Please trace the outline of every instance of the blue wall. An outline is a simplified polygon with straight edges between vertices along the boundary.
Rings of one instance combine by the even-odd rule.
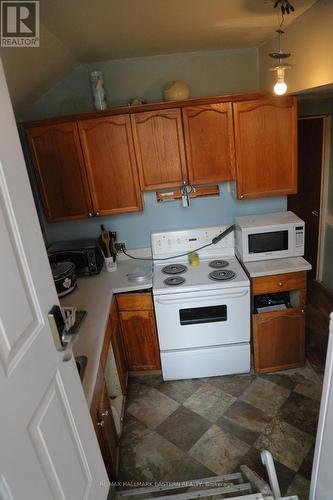
[[[89,70],[101,69],[104,74],[109,106],[126,104],[128,100],[136,96],[142,96],[149,102],[163,100],[163,89],[166,83],[176,79],[182,79],[190,85],[192,97],[198,97],[245,92],[254,92],[259,90],[257,49],[243,49],[175,54],[110,61],[82,65],[51,89],[34,104],[25,115],[23,119],[36,119],[54,115],[67,114],[93,110],[88,75]],[[48,242],[83,237],[98,237],[101,222],[109,229],[118,232],[118,241],[125,241],[129,248],[147,247],[150,243],[150,233],[157,230],[231,223],[237,215],[273,212],[286,209],[286,197],[243,201],[237,201],[233,195],[227,191],[227,184],[220,184],[221,196],[193,199],[190,208],[182,208],[180,202],[166,202],[158,205],[154,192],[144,193],[144,212],[69,222],[48,224],[42,214],[41,218],[44,233]]]
[[[189,84],[191,91],[191,97],[199,97],[224,94],[259,91],[257,49],[226,50],[172,54],[104,61],[79,66],[38,100],[21,118],[26,120],[42,118],[54,115],[62,115],[93,110],[89,79],[89,70],[103,70],[108,103],[111,106],[125,105],[133,98],[139,96],[144,98],[148,102],[163,101],[163,89],[167,83],[176,79],[181,79]]]
[[[235,217],[239,215],[274,212],[286,210],[286,197],[265,198],[256,200],[237,200],[233,194],[227,192],[227,184],[220,184],[221,195],[217,197],[212,197],[193,199],[189,208],[183,208],[180,201],[157,203],[155,192],[144,193],[144,212],[89,219],[82,221],[72,221],[64,223],[53,223],[47,225],[47,235],[49,242],[67,239],[87,237],[97,237],[100,232],[100,223],[104,224],[109,230],[118,231],[118,241],[125,241],[128,248],[137,248],[150,246],[150,233],[153,231],[233,223]]]

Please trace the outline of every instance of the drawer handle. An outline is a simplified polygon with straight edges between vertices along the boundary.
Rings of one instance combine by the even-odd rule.
[[[278,284],[281,288],[283,286],[283,282],[279,282]]]

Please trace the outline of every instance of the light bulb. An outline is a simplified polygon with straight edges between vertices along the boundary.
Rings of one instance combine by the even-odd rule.
[[[284,82],[278,81],[274,86],[274,93],[277,95],[282,95],[286,93],[287,87],[286,83]]]

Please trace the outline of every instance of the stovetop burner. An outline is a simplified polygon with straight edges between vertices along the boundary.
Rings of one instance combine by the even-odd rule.
[[[209,266],[214,269],[219,269],[227,267],[230,264],[226,261],[221,259],[216,259],[218,260],[214,260],[209,263]]]
[[[164,280],[164,284],[166,285],[173,286],[181,285],[181,284],[185,283],[185,278],[184,278],[180,276],[173,276]]]
[[[185,265],[181,264],[170,264],[161,269],[164,274],[172,275],[176,275],[184,273],[187,271],[187,267]]]
[[[217,281],[222,281],[234,279],[236,277],[236,273],[230,270],[217,270],[213,271],[208,275],[210,279]]]

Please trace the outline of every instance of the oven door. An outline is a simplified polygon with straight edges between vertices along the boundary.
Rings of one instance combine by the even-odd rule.
[[[184,293],[177,293],[155,296],[154,299],[159,341],[161,351],[167,350],[184,349],[250,342],[250,295],[248,287],[230,289]]]

